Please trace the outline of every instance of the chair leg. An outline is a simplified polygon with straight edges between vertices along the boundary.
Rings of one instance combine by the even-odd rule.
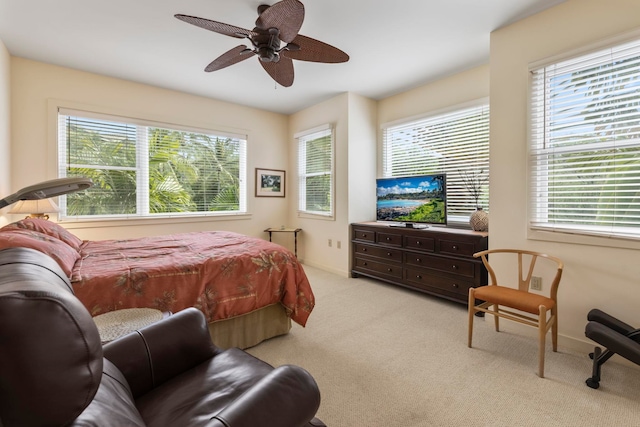
[[[497,303],[494,303],[492,307],[495,314],[493,315],[494,319],[495,331],[498,332],[499,332],[499,317],[498,315],[499,307]]]
[[[540,378],[544,378],[544,367],[545,345],[545,341],[547,330],[546,307],[540,305],[539,310],[539,323],[538,327],[539,331],[539,346],[538,369],[538,375]]]
[[[552,317],[553,321],[552,328],[552,337],[553,351],[557,353],[558,339],[558,322],[557,309],[554,307],[552,310]]]
[[[468,347],[471,348],[472,344],[473,326],[475,314],[475,305],[474,288],[469,288],[468,311]]]
[[[601,371],[601,365],[600,360],[602,355],[602,351],[599,347],[595,347],[594,352],[590,354],[593,360],[592,372],[592,376],[586,380],[586,384],[591,388],[595,389],[599,388],[599,384]]]

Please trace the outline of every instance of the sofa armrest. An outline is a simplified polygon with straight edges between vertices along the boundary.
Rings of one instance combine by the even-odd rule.
[[[208,329],[204,315],[198,310],[194,308],[188,308],[151,325],[147,326],[109,343],[104,346],[104,357],[110,361],[123,373],[131,388],[134,398],[138,397],[179,374],[186,371],[211,358],[220,351],[211,341]]]
[[[320,393],[314,378],[305,370],[297,366],[285,365],[276,368],[219,413],[210,421],[207,427],[299,427],[306,426],[309,421],[313,419],[320,405]]]

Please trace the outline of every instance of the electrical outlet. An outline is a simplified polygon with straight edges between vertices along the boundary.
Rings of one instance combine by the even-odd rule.
[[[336,244],[337,249],[341,249],[341,241],[337,241]]]
[[[534,290],[541,291],[542,289],[542,278],[537,276],[533,276],[531,279],[531,289]]]
[[[332,239],[328,239],[328,246],[331,247],[332,247]]]

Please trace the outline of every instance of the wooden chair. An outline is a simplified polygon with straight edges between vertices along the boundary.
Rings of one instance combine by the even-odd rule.
[[[476,253],[473,257],[480,257],[488,271],[490,278],[490,285],[469,289],[468,316],[468,346],[472,348],[473,321],[476,313],[483,312],[494,316],[496,331],[499,331],[499,321],[500,317],[538,328],[539,350],[538,376],[544,378],[545,337],[550,328],[552,335],[553,351],[557,352],[557,334],[558,328],[557,311],[557,291],[563,269],[563,262],[557,258],[541,253],[531,251],[512,249],[492,249]],[[499,254],[516,254],[518,263],[518,275],[517,288],[505,286],[497,278],[494,270],[489,263],[488,258],[489,254],[493,257]],[[544,262],[552,264],[555,271],[554,279],[545,282],[550,296],[532,292],[530,286],[536,264],[539,258]],[[477,299],[480,303],[476,306]]]

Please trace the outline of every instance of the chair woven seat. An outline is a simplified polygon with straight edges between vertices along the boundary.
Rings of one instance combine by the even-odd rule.
[[[484,301],[490,301],[502,305],[507,305],[512,308],[534,314],[538,314],[540,305],[545,306],[547,310],[551,310],[555,305],[555,301],[545,296],[521,291],[516,289],[500,286],[484,286],[475,289],[475,298]]]

